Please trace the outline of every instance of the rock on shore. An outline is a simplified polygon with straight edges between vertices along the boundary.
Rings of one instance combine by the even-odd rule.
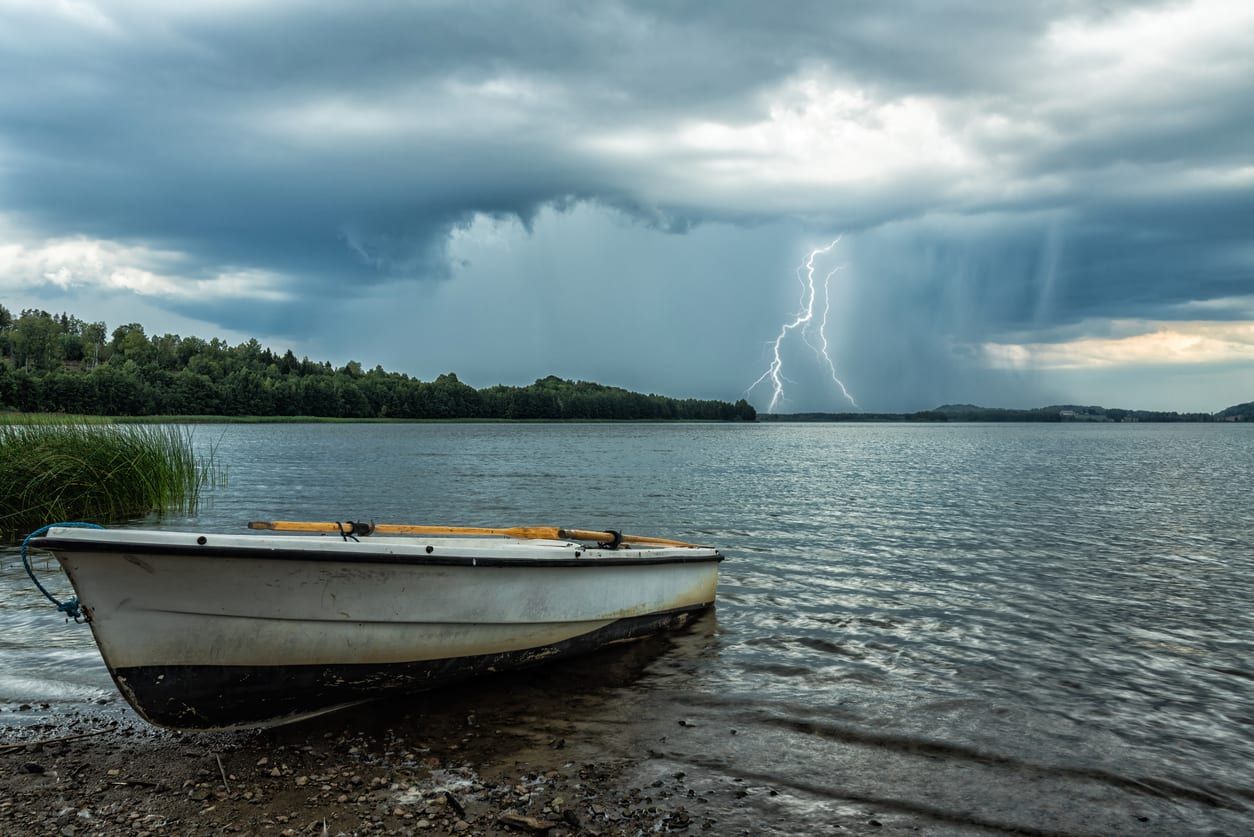
[[[501,834],[608,835],[710,830],[715,821],[699,816],[700,802],[684,788],[682,777],[646,789],[623,786],[623,759],[588,760],[556,738],[538,746],[509,731],[480,729],[471,716],[463,730],[438,729],[421,741],[386,730],[382,733],[322,732],[310,737],[287,731],[227,734],[183,734],[150,728],[138,721],[75,713],[50,722],[7,729],[0,757],[0,834],[271,834],[275,835],[438,834],[495,835]]]

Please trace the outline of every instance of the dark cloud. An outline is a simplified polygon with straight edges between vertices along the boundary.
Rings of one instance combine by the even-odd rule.
[[[404,281],[446,279],[467,267],[450,251],[450,238],[487,218],[516,219],[527,229],[546,211],[594,206],[670,235],[690,237],[705,224],[789,231],[790,245],[831,229],[848,231],[850,257],[867,283],[856,297],[863,315],[847,331],[874,349],[858,376],[882,382],[890,369],[913,369],[884,394],[1004,386],[972,371],[971,347],[987,341],[1097,334],[1111,318],[1236,318],[1249,309],[1223,301],[1254,294],[1252,162],[1254,35],[1248,16],[1226,26],[1173,27],[1168,16],[1190,13],[1188,5],[1157,3],[934,4],[899,4],[558,3],[392,4],[359,8],[280,3],[240,8],[190,5],[28,6],[0,13],[0,216],[20,227],[27,248],[73,235],[177,252],[180,282],[255,271],[278,293],[260,297],[173,295],[155,304],[228,327],[296,337],[328,324],[327,300],[373,297]],[[764,280],[731,267],[723,281],[731,300]],[[586,295],[610,300],[616,290],[593,277],[580,277]],[[757,332],[769,337],[775,315],[760,311]],[[916,146],[892,150],[895,135]]]

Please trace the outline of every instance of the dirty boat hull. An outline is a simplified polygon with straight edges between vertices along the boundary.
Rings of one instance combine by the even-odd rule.
[[[477,676],[516,669],[564,657],[587,653],[609,645],[680,627],[706,608],[701,607],[672,613],[620,619],[607,626],[573,638],[534,648],[465,657],[383,664],[317,664],[293,666],[144,666],[112,671],[119,688],[149,722],[173,728],[224,728],[274,725],[389,695],[422,691]]]
[[[134,532],[126,539],[114,531],[54,530],[37,545],[55,552],[75,587],[103,657],[122,694],[143,718],[166,727],[208,729],[272,725],[394,693],[424,690],[472,676],[522,667],[677,627],[713,605],[720,555],[712,549],[590,550],[577,543],[526,544],[448,539],[375,539],[359,544],[338,539],[277,536],[211,536],[213,543],[194,533]]]

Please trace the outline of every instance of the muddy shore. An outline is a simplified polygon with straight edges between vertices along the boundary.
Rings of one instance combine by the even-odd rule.
[[[7,707],[0,711],[0,834],[409,834],[621,834],[713,831],[718,823],[706,810],[712,801],[687,787],[682,769],[640,784],[638,770],[651,753],[634,724],[618,723],[639,707],[615,699],[662,647],[654,640],[530,672],[485,679],[423,695],[360,706],[271,730],[230,733],[181,733],[149,727],[116,698],[101,706],[67,708],[48,705]]]
[[[704,801],[689,795],[679,775],[646,788],[627,788],[622,779],[622,759],[587,760],[589,753],[575,753],[559,738],[545,745],[513,730],[486,729],[471,715],[462,729],[433,730],[424,740],[410,740],[396,733],[324,733],[306,738],[289,732],[232,736],[175,734],[112,719],[101,726],[101,716],[74,714],[57,723],[26,728],[22,738],[66,740],[8,748],[0,757],[0,832],[7,834],[214,834],[218,833],[323,834],[502,834],[506,833],[607,834],[711,829],[715,822],[696,813]],[[6,735],[6,742],[21,743],[18,736]]]
[[[231,733],[180,733],[148,726],[114,693],[99,704],[0,705],[0,835],[175,834],[359,835],[408,834],[456,835],[845,834],[972,833],[901,811],[850,801],[833,812],[829,800],[762,777],[761,766],[776,755],[767,742],[726,714],[688,700],[687,681],[717,628],[706,618],[689,629],[514,673],[485,678],[423,694],[370,703],[273,729]]]

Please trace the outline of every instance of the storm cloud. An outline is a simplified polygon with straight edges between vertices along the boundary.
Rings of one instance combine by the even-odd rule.
[[[734,397],[762,371],[764,345],[796,307],[795,267],[807,251],[843,232],[830,335],[839,367],[869,409],[913,408],[960,400],[1008,403],[1083,397],[1126,371],[1130,398],[1150,366],[1179,377],[1192,369],[1175,354],[1154,355],[1152,334],[1220,340],[1196,360],[1217,381],[1176,406],[1214,409],[1254,396],[1254,346],[1239,328],[1254,319],[1254,9],[1240,2],[970,4],[389,3],[357,8],[306,4],[15,3],[0,5],[0,286],[9,299],[108,317],[138,299],[179,326],[255,335],[320,356],[352,357],[427,376],[452,368],[477,384],[523,381],[553,372],[680,394]],[[839,402],[812,363],[798,356],[789,409],[835,408]]]

